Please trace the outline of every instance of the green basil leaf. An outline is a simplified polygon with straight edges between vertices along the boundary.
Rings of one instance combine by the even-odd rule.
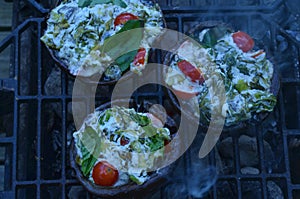
[[[99,4],[105,4],[112,3],[112,0],[92,0],[91,4],[89,5],[92,6]]]
[[[78,6],[80,7],[84,7],[93,6],[99,4],[106,4],[111,3],[115,5],[117,5],[123,8],[126,8],[127,6],[127,5],[124,1],[120,0],[79,0],[78,2]]]
[[[101,47],[101,51],[108,54],[111,57],[115,59],[115,64],[119,66],[122,72],[123,72],[129,68],[130,64],[134,59],[136,54],[137,54],[137,49],[139,49],[141,40],[142,40],[143,36],[143,30],[141,27],[145,26],[144,25],[144,21],[140,20],[128,20],[124,25],[116,34],[106,39]],[[140,28],[128,34],[125,33],[121,34],[120,33],[131,30],[135,29]],[[136,49],[134,50],[131,49]],[[122,52],[127,52],[125,53]]]
[[[95,157],[98,157],[100,153],[101,138],[99,136],[96,131],[92,128],[88,126],[82,134],[84,134],[83,135],[81,139],[82,146],[81,150],[86,153],[86,151],[91,155]],[[88,155],[84,154],[86,158],[86,156]]]
[[[141,21],[137,20],[129,20],[128,22],[124,24],[124,25],[120,31],[114,35],[106,39],[100,49],[102,53],[106,53],[111,57],[115,59],[124,54],[123,52],[132,51],[129,49],[138,49],[143,36],[143,32],[142,28],[132,32],[134,34],[125,34],[127,33],[119,34],[121,33],[128,30],[132,30],[133,29],[142,27],[142,25]]]
[[[213,47],[217,42],[220,39],[226,34],[230,32],[228,28],[224,26],[217,26],[215,27],[210,29],[204,34],[203,41],[201,41],[202,45],[206,47]]]
[[[138,114],[130,114],[131,118],[141,126],[148,126],[146,125],[150,124],[150,119],[146,116]]]
[[[117,34],[128,30],[132,30],[132,29],[144,27],[144,21],[142,20],[130,20],[126,22],[123,27],[119,30]]]
[[[113,0],[113,4],[116,5],[121,6],[119,7],[126,8],[127,6],[127,5],[124,1],[120,0]]]
[[[97,159],[95,157],[91,156],[90,158],[82,162],[81,169],[82,172],[84,176],[88,177],[88,175],[93,168],[95,163],[96,163]]]
[[[142,127],[145,132],[145,133],[147,137],[151,137],[157,134],[157,132],[156,128],[151,125],[147,125],[147,126]]]
[[[82,134],[84,135],[82,136],[80,141],[81,141],[83,148],[84,146],[86,150],[91,154],[94,152],[96,145],[96,141],[99,140],[99,136],[97,134],[94,129],[88,126]],[[98,136],[98,140],[97,138]]]
[[[119,66],[120,70],[123,72],[127,70],[130,65],[133,61],[138,51],[139,50],[135,50],[130,52],[129,52],[121,56],[115,60],[115,64]]]
[[[164,140],[157,134],[154,136],[150,137],[150,141],[148,143],[147,141],[147,145],[150,147],[150,151],[153,152],[154,152],[160,149],[164,146]]]
[[[81,141],[81,148],[80,148],[82,155],[82,160],[84,161],[90,158],[91,154],[87,149],[82,143]]]
[[[97,159],[100,154],[101,150],[101,140],[99,136],[96,131],[92,128],[88,126],[82,134],[84,134],[83,135],[80,141],[81,141],[81,151],[83,156],[82,159],[81,169],[84,175],[87,176],[90,172],[92,169]]]
[[[78,6],[82,8],[82,7],[86,7],[90,5],[92,2],[92,0],[79,0],[78,2]]]

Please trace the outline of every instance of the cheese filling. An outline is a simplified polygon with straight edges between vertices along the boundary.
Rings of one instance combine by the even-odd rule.
[[[73,134],[79,160],[78,162],[81,166],[82,171],[84,171],[87,164],[82,162],[86,161],[91,164],[91,167],[101,161],[106,161],[117,169],[123,176],[115,185],[116,186],[128,183],[129,178],[138,184],[142,184],[149,178],[148,169],[151,169],[157,159],[163,157],[164,151],[164,141],[170,140],[170,131],[166,128],[157,128],[151,119],[145,113],[138,113],[133,109],[128,109],[121,107],[114,107],[101,112],[100,111],[96,111],[88,116],[83,125],[78,131]],[[92,169],[86,173],[86,174],[93,183]]]
[[[122,25],[114,26],[114,21],[119,14],[126,13],[130,13],[136,16],[145,23],[144,27],[145,27],[144,35],[140,44],[140,48],[145,48],[147,52],[146,51],[145,64],[136,65],[132,64],[129,66],[132,71],[139,73],[143,70],[147,62],[147,58],[151,44],[159,34],[161,34],[163,24],[162,19],[162,14],[156,5],[147,5],[138,0],[122,0],[126,5],[126,7],[122,7],[111,3],[105,3],[82,7],[78,7],[78,0],[68,0],[63,2],[51,11],[49,18],[47,21],[47,28],[41,40],[48,46],[56,51],[56,56],[65,64],[73,75],[77,75],[82,68],[84,70],[80,72],[80,76],[90,76],[97,73],[103,73],[108,66],[113,61],[103,53],[98,50],[97,48],[102,45],[106,39],[116,34],[122,27]],[[119,77],[117,73],[115,78]]]
[[[197,98],[200,109],[200,120],[206,123],[210,121],[210,117],[213,110],[225,118],[225,125],[231,125],[252,118],[255,113],[266,112],[272,111],[276,103],[276,98],[270,91],[272,77],[273,77],[273,64],[266,58],[266,54],[262,53],[258,56],[252,57],[261,51],[251,51],[246,53],[239,49],[233,40],[232,35],[228,33],[223,37],[211,48],[206,48],[196,45],[191,42],[186,42],[178,49],[177,53],[172,60],[165,79],[166,83],[174,88],[174,85],[181,85],[182,91],[189,92],[191,87],[198,92]],[[176,63],[182,60],[186,60],[201,70],[202,74],[205,78],[205,82],[201,84],[194,82],[181,71]],[[214,85],[218,88],[217,84],[224,84],[226,93],[226,99],[220,99],[222,97],[210,96],[210,87]],[[216,80],[215,75],[223,78]],[[203,33],[199,35],[203,38]]]

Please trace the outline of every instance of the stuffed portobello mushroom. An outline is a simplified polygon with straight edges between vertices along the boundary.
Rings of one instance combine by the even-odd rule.
[[[168,118],[165,124],[159,118],[148,112],[138,112],[131,108],[127,108],[118,106],[108,107],[99,109],[87,116],[81,128],[72,135],[74,139],[71,160],[71,164],[76,171],[79,179],[88,190],[100,196],[114,196],[138,190],[152,185],[168,172],[171,167],[154,170],[151,169],[157,161],[163,158],[166,151],[165,145],[169,143],[177,130],[175,123],[172,119]]]
[[[98,74],[103,74],[101,81],[106,82],[118,80],[126,71],[130,70],[136,73],[140,74],[147,63],[151,44],[161,33],[164,22],[161,10],[157,4],[150,0],[64,0],[56,7],[52,9],[47,20],[47,27],[41,39],[45,44],[53,58],[57,62],[73,76],[78,75],[88,77]],[[144,28],[140,31],[135,31],[133,35],[128,35],[124,37],[123,42],[118,40],[111,42],[114,40],[113,36],[136,28]],[[122,48],[122,49],[129,49],[129,52],[114,58],[110,57],[110,53]]]
[[[255,45],[254,41],[247,33],[240,31],[235,32],[225,24],[217,22],[209,22],[198,26],[189,33],[192,38],[197,41],[197,45],[192,41],[184,41],[177,50],[177,55],[169,55],[168,62],[170,66],[166,72],[165,79],[166,83],[170,86],[175,94],[182,99],[192,99],[195,95],[196,97],[190,107],[199,106],[200,110],[200,120],[201,124],[207,125],[210,121],[212,110],[216,111],[220,116],[225,118],[225,126],[232,126],[256,118],[261,114],[271,112],[276,104],[276,96],[279,88],[277,75],[274,66],[268,59],[265,52],[260,49],[255,49]],[[225,92],[225,98],[211,96],[209,92],[210,87],[214,86],[217,88],[224,84]],[[217,75],[220,79],[216,80]]]

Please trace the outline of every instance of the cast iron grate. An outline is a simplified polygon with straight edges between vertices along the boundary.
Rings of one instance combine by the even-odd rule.
[[[204,197],[209,198],[274,198],[276,193],[279,198],[300,198],[300,157],[298,152],[300,148],[300,70],[299,64],[300,50],[300,27],[299,23],[300,11],[299,5],[291,0],[231,0],[227,1],[219,0],[160,0],[159,3],[163,10],[169,28],[182,32],[186,31],[199,21],[210,20],[220,20],[232,24],[234,28],[249,32],[256,40],[259,47],[264,48],[279,68],[282,78],[278,104],[275,110],[265,122],[256,126],[252,126],[239,132],[230,131],[222,134],[222,138],[217,146],[203,162],[201,167],[194,166],[195,151],[199,150],[200,134],[191,148],[180,160],[170,182],[160,190],[149,195],[149,198],[188,198],[197,196],[194,191],[209,184],[209,180],[201,182],[180,177],[193,175],[194,170],[204,176],[197,176],[204,178],[214,177],[203,173],[201,169],[208,165],[214,166],[218,173],[217,181]],[[70,112],[72,85],[72,81],[68,76],[57,69],[39,39],[44,27],[44,18],[49,11],[51,1],[43,1],[26,0],[14,2],[14,28],[11,34],[0,42],[0,54],[5,48],[10,48],[11,54],[11,63],[10,78],[0,80],[0,94],[1,104],[6,104],[0,108],[0,173],[0,198],[95,198],[83,190],[70,169],[68,157],[68,148],[71,137],[71,133],[74,129]],[[146,100],[161,104],[168,105],[168,99],[161,86],[150,85],[138,89],[134,96],[137,101]],[[256,157],[256,162],[250,163],[244,157],[250,154],[244,148],[243,142],[250,142]],[[104,88],[99,91],[96,99],[98,104],[110,100],[109,88]],[[226,154],[223,148],[227,148]]]

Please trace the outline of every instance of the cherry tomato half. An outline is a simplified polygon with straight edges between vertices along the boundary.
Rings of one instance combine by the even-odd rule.
[[[130,141],[129,138],[122,136],[120,142],[121,145],[124,146],[130,143],[128,142]]]
[[[96,184],[102,186],[110,186],[114,185],[117,181],[119,177],[119,175],[118,170],[108,163],[109,162],[104,161],[100,161],[102,162],[98,162],[93,169],[92,176],[95,183]]]
[[[144,65],[145,61],[146,49],[144,48],[140,48],[137,53],[134,59],[133,64],[136,65]]]
[[[177,63],[179,68],[186,76],[190,77],[193,82],[199,81],[200,84],[204,82],[204,79],[202,75],[200,70],[187,61],[186,60],[182,60],[184,61],[181,61]]]
[[[254,45],[254,41],[248,34],[244,32],[239,31],[234,33],[233,34],[232,36],[234,41],[238,47],[239,48],[244,52],[247,52],[253,49]]]
[[[116,18],[114,22],[114,26],[119,26],[117,25],[125,24],[127,21],[132,20],[138,19],[138,17],[130,13],[123,13],[119,15],[116,17]]]

